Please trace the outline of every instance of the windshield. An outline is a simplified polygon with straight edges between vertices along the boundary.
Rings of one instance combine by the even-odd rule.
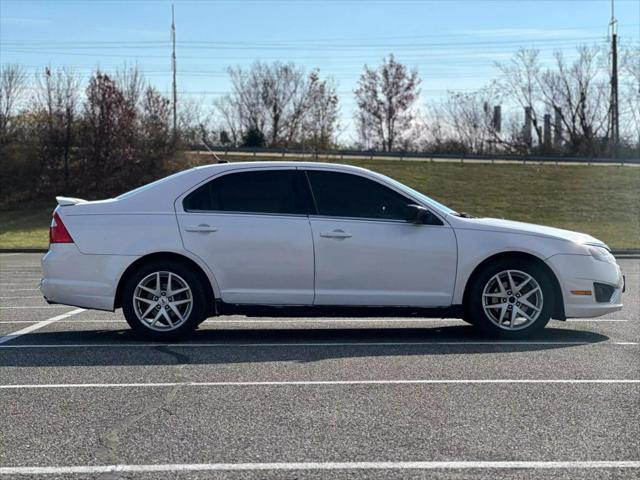
[[[453,215],[458,215],[458,212],[429,197],[414,189],[404,184],[389,177],[384,176],[387,180],[394,184],[397,188],[413,196],[418,197],[426,203],[433,206],[439,210],[445,213]]]

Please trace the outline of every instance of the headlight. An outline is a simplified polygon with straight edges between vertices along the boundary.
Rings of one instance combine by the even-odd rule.
[[[588,250],[594,259],[604,262],[611,263],[615,264],[616,262],[615,258],[608,249],[604,248],[605,247],[587,245]]]

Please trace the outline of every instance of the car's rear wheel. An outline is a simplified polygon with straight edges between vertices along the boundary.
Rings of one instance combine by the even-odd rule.
[[[508,260],[498,261],[488,266],[475,277],[467,299],[466,314],[475,325],[486,334],[499,338],[512,339],[523,338],[544,328],[550,319],[555,301],[553,282],[545,268],[533,262]]]
[[[206,300],[203,288],[197,275],[180,262],[153,262],[145,265],[135,271],[124,281],[122,304],[125,318],[138,337],[150,340],[165,340],[179,338],[194,330],[206,317]]]

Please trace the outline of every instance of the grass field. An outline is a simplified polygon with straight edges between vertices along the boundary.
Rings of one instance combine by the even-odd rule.
[[[522,164],[470,164],[375,160],[350,160],[351,164],[368,168],[390,176],[419,190],[454,209],[475,215],[510,219],[542,224],[589,233],[617,249],[640,248],[640,168],[615,166],[583,166]],[[34,205],[18,210],[0,211],[0,248],[30,248],[47,247],[47,233],[54,204],[53,198],[50,204]],[[193,163],[210,161],[207,157],[192,158]]]
[[[52,211],[55,206],[55,201],[53,198],[51,203],[47,205],[37,204],[32,204],[20,209],[4,210],[0,210],[0,248],[46,248],[48,244],[48,228],[51,222],[51,217]]]

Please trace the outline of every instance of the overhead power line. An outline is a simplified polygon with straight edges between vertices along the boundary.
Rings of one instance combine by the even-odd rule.
[[[358,43],[349,44],[323,43],[298,44],[294,45],[284,42],[259,42],[181,41],[177,43],[182,47],[193,49],[256,50],[262,51],[269,50],[303,51],[314,50],[354,50],[377,49],[392,49],[396,48],[409,49],[420,49],[428,47],[448,48],[453,47],[472,47],[503,46],[525,44],[556,45],[563,45],[584,42],[602,41],[606,36],[599,36],[564,38],[533,38],[529,39],[523,38],[508,40],[475,41],[465,42],[429,42],[393,43],[387,42],[374,44]],[[85,50],[92,49],[98,50],[145,49],[158,49],[165,48],[171,44],[167,42],[159,42],[152,44],[93,45],[83,45],[80,41],[73,44],[61,44],[56,42],[32,44],[23,44],[15,42],[2,42],[2,45],[27,49]]]
[[[233,64],[241,60],[271,59],[284,61],[296,59],[328,59],[344,59],[348,58],[361,59],[367,57],[374,61],[390,53],[394,53],[399,58],[410,56],[420,58],[435,58],[439,57],[458,58],[464,58],[472,56],[486,54],[484,55],[515,52],[516,48],[501,48],[497,47],[487,48],[469,49],[454,51],[448,51],[442,48],[442,51],[426,52],[422,49],[417,49],[418,53],[411,49],[411,54],[400,51],[387,50],[375,53],[352,55],[335,54],[295,56],[283,54],[273,57],[266,57],[261,53],[252,54],[248,53],[229,56],[209,56],[204,54],[194,55],[181,55],[182,59],[211,60],[215,59],[222,60],[229,59]],[[145,59],[152,58],[166,58],[165,55],[142,52],[138,54],[130,53],[113,53],[66,51],[43,49],[3,48],[3,52],[24,54],[72,56],[99,58]],[[520,42],[518,46],[524,48],[534,48],[540,51],[554,51],[560,49],[561,45],[554,45],[541,47]],[[598,43],[592,41],[592,45],[605,45],[606,41],[603,37]],[[631,48],[636,48],[640,43],[627,43]],[[578,47],[576,44],[565,44],[564,48]]]
[[[288,39],[286,44],[311,43],[348,42],[384,41],[386,43],[392,40],[411,40],[433,38],[441,40],[445,38],[466,38],[477,36],[495,37],[500,36],[515,35],[517,29],[498,29],[494,32],[486,31],[455,32],[432,34],[406,35],[397,36],[393,35],[388,35],[373,37],[345,37]],[[88,45],[125,45],[170,44],[170,41],[162,40],[75,40],[61,40],[57,39],[45,40],[10,41],[4,42],[0,38],[0,44],[5,43],[31,45],[77,45],[81,44]],[[588,26],[564,27],[560,29],[554,29],[554,34],[557,39],[565,38],[560,32],[602,31],[602,25],[592,25]],[[530,36],[545,35],[545,29],[532,28],[523,30]],[[618,23],[619,28],[630,28],[640,26],[640,23]],[[270,39],[257,39],[255,43],[263,44],[269,43]],[[181,41],[192,43],[202,42],[202,40],[189,39]],[[213,43],[238,43],[238,40],[229,40],[224,42],[218,41]]]

